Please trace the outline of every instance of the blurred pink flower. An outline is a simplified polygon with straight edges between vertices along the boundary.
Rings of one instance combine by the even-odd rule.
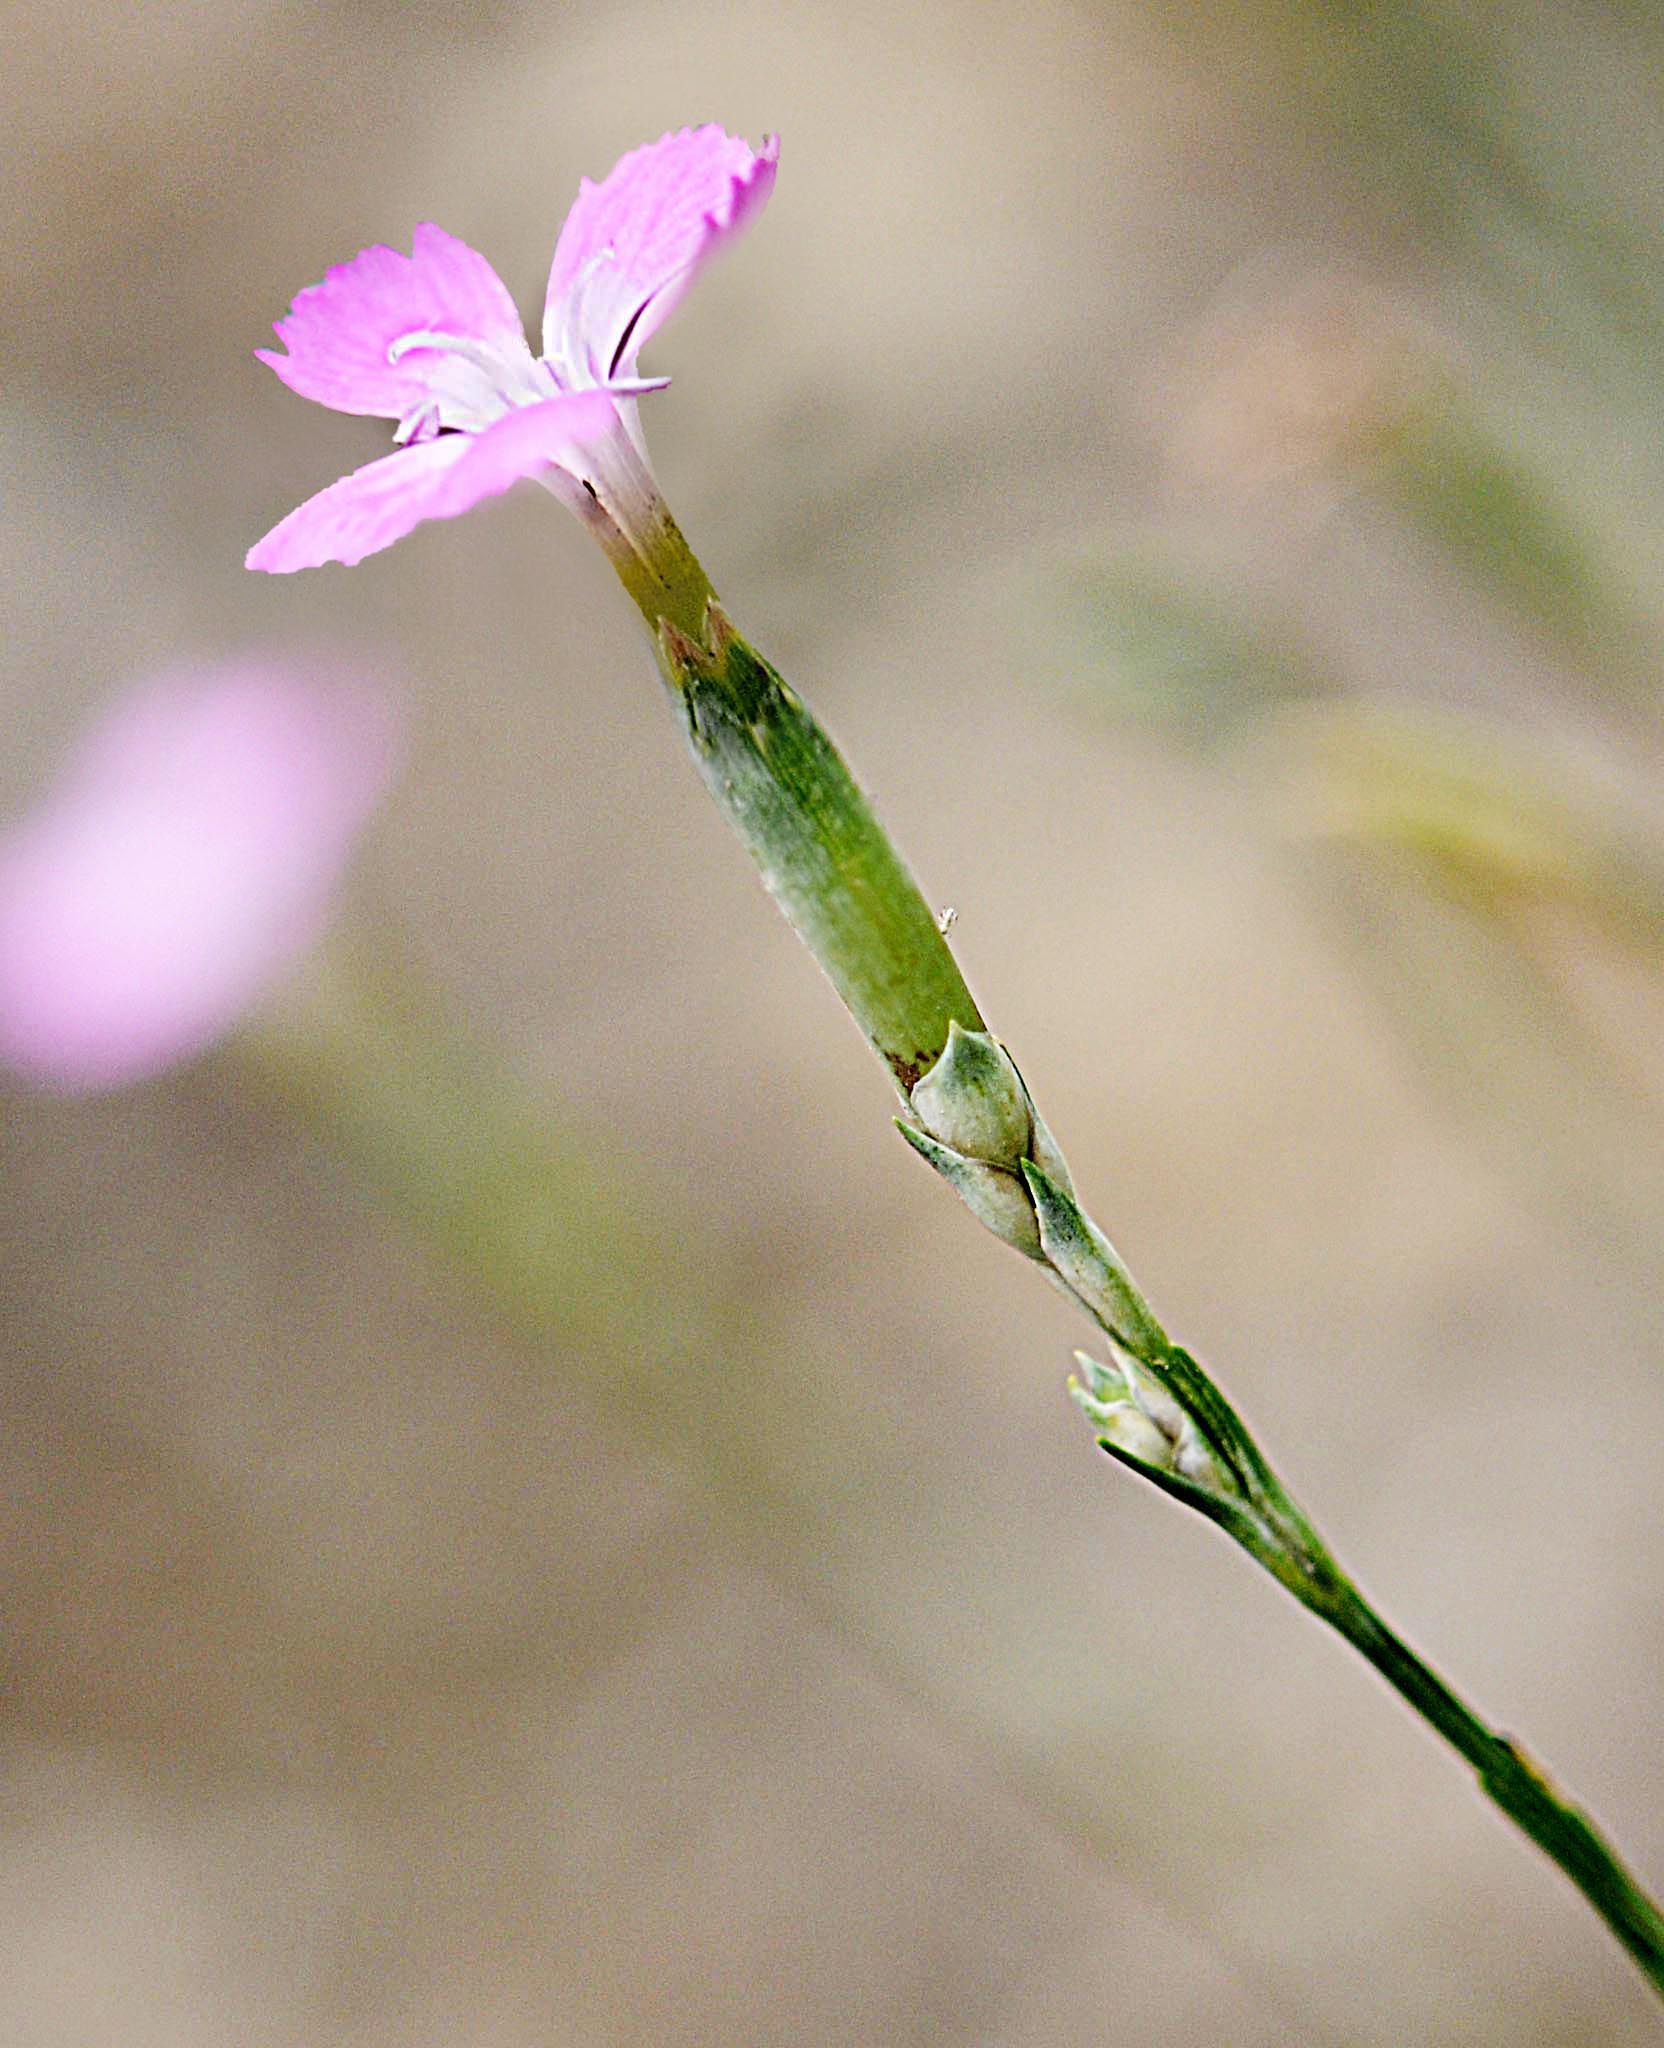
[[[367,681],[253,660],[162,676],[129,689],[108,709],[39,807],[0,840],[0,1060],[37,1084],[69,1092],[121,1085],[196,1052],[230,1027],[296,959],[322,927],[337,874],[393,772],[398,724],[390,694]]]
[[[382,245],[369,248],[300,294],[275,330],[288,353],[257,352],[294,391],[340,411],[393,418],[398,451],[351,473],[300,506],[249,551],[248,568],[283,573],[332,561],[350,565],[391,544],[425,519],[455,516],[524,477],[536,477],[581,510],[585,484],[595,485],[626,527],[652,493],[634,400],[669,381],[637,374],[639,348],[665,320],[714,251],[759,212],[773,186],[778,141],[769,137],[761,152],[710,124],[674,133],[626,154],[599,186],[585,179],[558,239],[547,289],[541,357],[532,357],[513,299],[485,258],[432,223],[417,226],[410,258]]]

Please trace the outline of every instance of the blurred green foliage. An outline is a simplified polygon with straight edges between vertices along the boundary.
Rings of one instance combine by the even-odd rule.
[[[1140,724],[1186,745],[1206,750],[1238,741],[1267,710],[1319,695],[1322,681],[1295,647],[1245,621],[1224,593],[1211,590],[1201,577],[1153,551],[1130,550],[1095,560],[1087,557],[1046,573],[1034,598],[1034,636],[1048,650],[1053,677],[1082,711]]]
[[[1664,1203],[1659,1100],[1589,1002],[1606,947],[1623,951],[1632,1003],[1664,1025],[1664,831],[1648,799],[1664,738],[1664,570],[1655,543],[1664,458],[1664,13],[1626,0],[1570,9],[1396,0],[1380,5],[1264,0],[1198,21],[1189,10],[1161,10],[1174,36],[1209,38],[1250,104],[1304,141],[1380,224],[1382,274],[1390,281],[1412,251],[1421,300],[1395,336],[1392,296],[1356,304],[1384,326],[1379,389],[1340,378],[1346,406],[1314,437],[1300,379],[1324,396],[1330,335],[1295,289],[1259,308],[1249,367],[1204,396],[1226,462],[1288,436],[1290,462],[1236,479],[1236,496],[1186,527],[1166,518],[1050,575],[1045,599],[1073,657],[1072,699],[1234,769],[1252,763],[1318,897],[1341,898],[1358,968],[1450,1094],[1541,1185],[1563,1172],[1585,1206],[1621,1213],[1631,1244],[1649,1244]],[[1483,699],[1453,673],[1404,672],[1392,690],[1306,627],[1285,584],[1248,572],[1220,535],[1267,523],[1299,551],[1313,526],[1394,525],[1448,577],[1446,646],[1460,645],[1469,609],[1518,652],[1485,672]]]

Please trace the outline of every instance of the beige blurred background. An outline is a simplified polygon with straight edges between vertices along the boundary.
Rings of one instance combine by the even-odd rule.
[[[895,1142],[883,1080],[688,772],[629,608],[573,523],[528,489],[349,571],[251,578],[242,551],[299,498],[386,445],[381,428],[304,406],[250,359],[295,291],[359,247],[433,217],[488,252],[530,313],[578,175],[689,119],[784,136],[772,206],[651,351],[677,381],[647,417],[663,488],[736,615],[828,718],[911,856],[1101,1214],[1173,1329],[1210,1360],[1360,1579],[1454,1682],[1545,1756],[1660,1883],[1664,1401],[1658,811],[1664,140],[1647,8],[1091,4],[414,6],[245,0],[84,8],[9,6],[0,264],[8,808],[19,808],[117,680],[176,655],[344,642],[402,666],[414,695],[411,763],[354,878],[341,932],[414,959],[441,1012],[537,1106],[514,1207],[484,1173],[471,1235],[426,1191],[459,1120],[378,1149],[370,1095],[291,1095],[248,1047],[103,1101],[1,1096],[0,2035],[10,2048],[509,2048],[626,2043],[1616,2043],[1648,2037],[1649,2001],[1605,1932],[1378,1683],[1221,1541],[1102,1461],[1063,1394],[1075,1323]],[[523,1232],[508,1281],[481,1282],[478,1232]],[[294,1029],[340,1000],[320,966]]]

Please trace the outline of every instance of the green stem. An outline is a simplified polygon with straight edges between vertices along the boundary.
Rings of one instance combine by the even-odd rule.
[[[1558,1795],[1512,1741],[1486,1727],[1379,1619],[1336,1565],[1220,1391],[1193,1358],[1169,1343],[1108,1241],[1078,1206],[1059,1154],[1006,1056],[982,1032],[981,1020],[938,923],[833,746],[799,698],[729,624],[668,512],[656,559],[608,546],[622,581],[646,618],[700,774],[785,912],[878,1052],[923,1130],[909,1135],[990,1227],[1049,1269],[1109,1336],[1121,1364],[1104,1368],[1082,1358],[1094,1385],[1081,1404],[1110,1431],[1102,1446],[1220,1525],[1307,1606],[1335,1627],[1476,1770],[1482,1790],[1565,1872],[1664,1996],[1664,1920],[1593,1825]],[[928,1090],[913,1091],[940,1059]]]
[[[1318,1599],[1307,1602],[1365,1657],[1406,1702],[1471,1765],[1485,1794],[1562,1869],[1630,1954],[1654,1988],[1664,1995],[1664,1915],[1633,1879],[1609,1843],[1581,1809],[1566,1800],[1515,1739],[1490,1727],[1389,1627],[1350,1582],[1341,1577]]]
[[[644,606],[656,633],[661,665],[683,715],[688,743],[707,787],[761,870],[765,883],[887,1065],[904,1099],[945,1048],[952,1023],[979,1030],[981,1017],[932,912],[830,739],[776,671],[736,633],[712,599],[699,638]]]

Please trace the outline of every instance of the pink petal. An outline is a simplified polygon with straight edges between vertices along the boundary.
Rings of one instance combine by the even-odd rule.
[[[113,706],[40,808],[0,842],[0,1058],[31,1081],[65,1091],[114,1086],[152,1072],[201,1048],[233,1024],[310,942],[324,919],[336,876],[393,770],[396,722],[388,693],[366,681],[250,663],[146,682]]]
[[[710,255],[761,210],[774,183],[778,138],[767,138],[760,153],[714,124],[673,133],[624,155],[599,186],[585,179],[559,237],[549,281],[544,326],[544,353],[570,372],[581,368],[596,381],[630,373],[641,344],[665,321]]]
[[[400,449],[347,475],[298,507],[248,551],[246,567],[281,574],[334,561],[350,566],[393,543],[426,519],[454,517],[519,480],[573,456],[578,448],[613,429],[618,415],[607,393],[590,391],[564,395],[514,410],[477,435],[449,434]]]
[[[351,566],[402,537],[435,512],[449,478],[466,455],[472,437],[455,434],[413,444],[349,473],[299,506],[252,547],[244,558],[246,568],[282,574],[335,561]]]
[[[344,412],[399,418],[425,396],[424,357],[420,351],[390,364],[387,350],[398,339],[416,331],[437,331],[524,353],[524,331],[513,299],[486,259],[431,222],[415,229],[412,257],[378,244],[330,270],[322,282],[302,291],[275,330],[289,353],[261,350],[255,354],[298,394]]]

